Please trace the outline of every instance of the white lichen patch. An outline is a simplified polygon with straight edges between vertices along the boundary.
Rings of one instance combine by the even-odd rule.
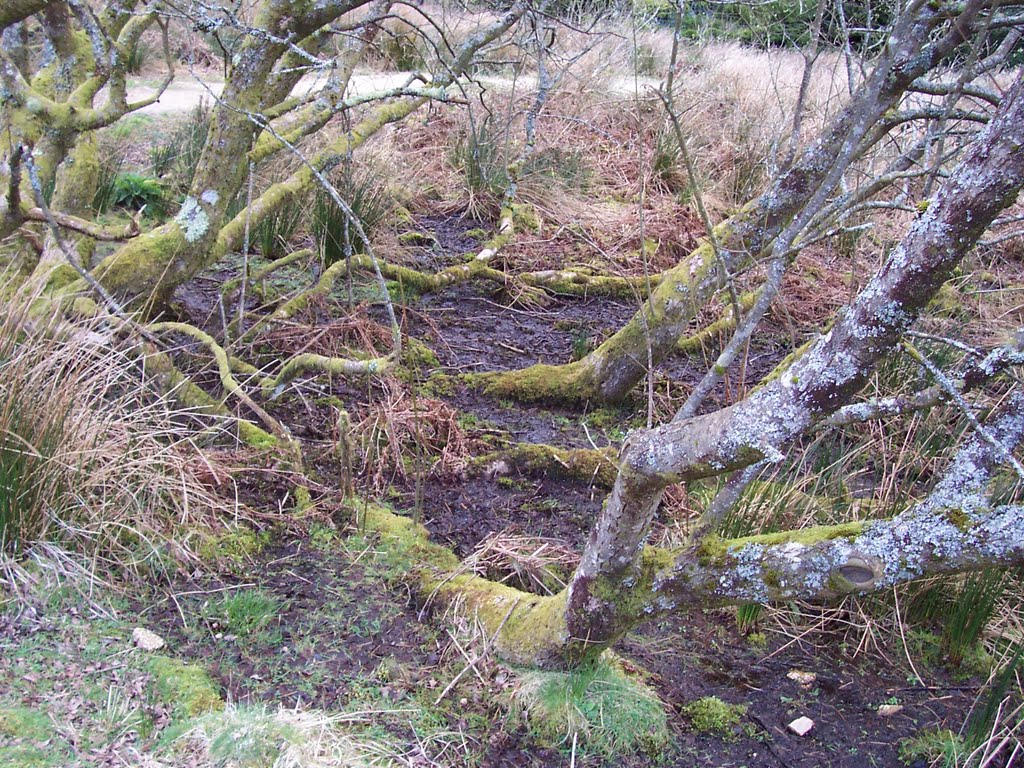
[[[185,199],[175,220],[181,228],[187,241],[191,243],[196,242],[204,236],[209,228],[209,218],[196,199],[190,196]]]
[[[203,192],[200,199],[204,202],[210,205],[216,205],[219,200],[219,194],[214,190],[210,189]]]

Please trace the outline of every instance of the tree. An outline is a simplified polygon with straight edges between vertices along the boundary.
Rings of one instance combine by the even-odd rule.
[[[793,441],[824,423],[878,418],[949,397],[1006,365],[1024,361],[1020,348],[997,349],[956,384],[909,398],[850,404],[878,362],[893,349],[963,256],[1024,184],[1024,159],[1021,154],[1024,81],[1018,80],[993,119],[919,219],[862,292],[838,317],[834,326],[786,363],[774,378],[734,405],[707,414],[686,416],[629,438],[620,453],[615,483],[568,588],[554,597],[516,595],[512,590],[470,582],[441,582],[437,590],[466,593],[494,630],[505,654],[526,663],[552,665],[593,657],[642,621],[680,608],[804,598],[823,599],[875,590],[922,576],[1019,562],[1024,550],[1024,509],[1018,503],[991,508],[984,493],[995,466],[1006,461],[1021,469],[1012,452],[1024,435],[1024,402],[1014,394],[955,458],[930,497],[894,518],[723,541],[715,533],[716,523],[764,463],[778,460]],[[674,551],[657,550],[643,543],[666,488],[673,483],[735,473],[692,532],[686,545]]]
[[[716,226],[695,194],[708,231],[703,243],[676,266],[656,276],[643,308],[627,325],[579,362],[489,375],[480,381],[492,395],[567,401],[621,401],[677,345],[699,310],[718,293],[731,294],[731,340],[672,422],[631,434],[619,453],[612,490],[567,588],[545,598],[462,573],[452,553],[430,542],[418,523],[377,506],[366,507],[363,523],[415,557],[414,574],[425,594],[472,604],[505,656],[529,664],[563,667],[593,659],[644,619],[688,607],[803,598],[822,599],[879,589],[927,575],[1024,561],[1024,506],[990,504],[984,492],[997,464],[1008,463],[1024,477],[1013,452],[1024,435],[1024,401],[1011,394],[981,423],[962,395],[1024,361],[1020,347],[999,348],[967,365],[954,379],[935,369],[936,385],[909,397],[853,402],[877,364],[894,350],[947,278],[1024,185],[1024,84],[1019,73],[1004,93],[975,81],[1003,65],[1019,40],[1017,8],[973,0],[965,5],[913,1],[893,20],[868,74],[850,79],[851,97],[812,143],[802,148],[798,108],[789,160],[765,192]],[[383,262],[368,252],[326,268],[314,287],[262,316],[246,316],[244,294],[250,275],[239,277],[238,319],[223,329],[240,336],[288,318],[352,266],[370,266],[386,292],[386,275],[429,290],[473,277],[557,292],[629,290],[647,281],[552,271],[509,276],[491,264],[515,236],[517,171],[535,143],[536,120],[556,79],[548,75],[543,11],[518,2],[455,44],[437,39],[432,73],[366,96],[346,93],[355,66],[378,34],[391,3],[265,0],[248,20],[225,9],[110,5],[97,13],[84,3],[22,2],[4,10],[3,95],[2,234],[15,244],[25,286],[40,282],[68,315],[107,312],[118,331],[140,340],[148,370],[180,399],[216,412],[223,404],[186,379],[158,346],[166,333],[188,334],[208,349],[216,361],[222,389],[263,424],[240,423],[240,438],[256,446],[283,446],[301,475],[303,447],[261,403],[301,374],[318,370],[343,375],[374,375],[403,364],[403,336],[388,300],[393,350],[384,357],[360,361],[304,353],[288,358],[270,375],[235,357],[229,345],[201,329],[157,317],[173,290],[230,251],[248,249],[249,232],[290,200],[321,184],[358,230],[361,224],[325,175],[382,127],[458,90],[481,52],[528,14],[539,75],[522,156],[510,165],[497,234],[471,263],[430,275]],[[758,472],[804,436],[829,425],[868,420],[947,401],[965,409],[977,429],[928,499],[892,518],[722,541],[716,526]],[[210,116],[208,140],[176,218],[147,232],[114,230],[92,221],[86,203],[96,185],[94,132],[147,103],[128,103],[125,54],[148,27],[160,27],[169,82],[175,66],[168,45],[169,16],[209,33],[236,32],[225,87]],[[845,218],[873,204],[892,183],[908,179],[943,179],[939,191],[920,206],[920,216],[882,267],[828,330],[797,351],[752,393],[728,407],[703,413],[704,402],[782,289],[787,269],[800,249],[842,227]],[[681,482],[728,475],[729,479],[679,549],[665,550],[644,544],[667,487]],[[300,169],[230,213],[255,165],[284,150],[300,157]],[[348,131],[308,158],[296,145],[335,116],[378,101]],[[898,147],[884,171],[860,186],[846,183],[859,162],[883,141]],[[735,295],[734,275],[757,264],[765,267],[764,282],[744,304]],[[305,70],[331,70],[324,88],[304,97],[292,93]],[[686,139],[678,123],[670,74],[660,94],[688,166]],[[951,128],[983,123],[966,144],[950,171]],[[40,68],[28,49],[32,34],[45,38],[55,55]],[[98,239],[124,242],[90,269],[92,243]],[[985,55],[974,55],[993,31],[1012,33]],[[920,133],[899,134],[913,122],[926,126]],[[573,460],[598,461],[584,450]],[[819,11],[811,39],[822,31]]]

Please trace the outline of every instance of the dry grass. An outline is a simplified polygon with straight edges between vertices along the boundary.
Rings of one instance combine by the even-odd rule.
[[[200,452],[166,406],[139,383],[137,363],[131,350],[119,347],[100,324],[83,327],[30,315],[28,298],[8,300],[0,313],[0,473],[0,540],[6,553],[19,555],[41,540],[50,540],[103,564],[128,571],[160,571],[168,560],[190,558],[187,540],[176,532],[211,527],[227,505],[209,489]]]
[[[180,751],[205,765],[220,768],[236,768],[262,766],[269,768],[368,768],[372,766],[417,766],[418,755],[406,755],[380,740],[356,733],[359,726],[373,723],[373,718],[389,712],[329,713],[315,710],[283,709],[274,710],[259,706],[228,705],[224,710],[204,716],[180,739]]]
[[[417,474],[453,477],[463,474],[475,447],[459,424],[457,410],[441,400],[415,396],[399,381],[387,379],[382,382],[382,391],[380,399],[360,409],[358,416],[354,416],[351,435],[362,454],[361,473],[371,492],[381,493],[394,482],[404,480]]]
[[[365,316],[366,306],[356,307],[353,315],[323,323],[288,323],[264,332],[253,342],[254,347],[264,342],[287,357],[308,352],[327,356],[337,357],[350,355],[354,349],[361,353],[375,356],[386,350],[392,342],[392,336],[389,329]],[[310,307],[314,312],[317,307]]]
[[[525,535],[513,529],[506,529],[500,532],[491,534],[478,544],[473,553],[462,562],[463,566],[485,577],[514,585],[539,594],[552,594],[565,586],[564,578],[575,569],[580,555],[560,541],[549,538]]]

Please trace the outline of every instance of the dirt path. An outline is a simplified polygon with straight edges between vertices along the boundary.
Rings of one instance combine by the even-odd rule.
[[[161,96],[159,101],[138,111],[142,114],[156,115],[188,112],[204,100],[209,102],[220,95],[224,86],[223,79],[208,76],[202,79],[187,73],[176,78]],[[354,75],[349,88],[349,96],[358,96],[400,86],[407,81],[409,73],[399,72],[365,72]],[[604,80],[609,93],[619,96],[632,96],[638,87],[642,93],[644,89],[657,86],[657,80],[645,77],[638,80],[623,77]],[[158,83],[152,79],[140,79],[129,85],[128,92],[129,102],[136,101],[152,96],[156,92]],[[293,91],[293,95],[303,95],[323,85],[324,77],[310,77],[302,79]],[[513,86],[513,80],[503,77],[483,77],[479,80],[488,88],[507,90]],[[521,76],[516,82],[516,87],[525,90],[531,88],[531,77]]]

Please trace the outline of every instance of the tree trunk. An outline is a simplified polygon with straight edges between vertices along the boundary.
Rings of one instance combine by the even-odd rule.
[[[905,14],[898,22],[870,77],[859,89],[850,103],[837,114],[827,129],[767,191],[715,229],[715,239],[722,249],[717,255],[706,240],[681,263],[666,273],[639,312],[621,329],[580,361],[561,366],[537,365],[522,370],[483,376],[487,390],[495,395],[523,400],[620,402],[648,372],[649,360],[655,365],[673,351],[692,320],[713,295],[725,287],[725,275],[749,266],[762,257],[798,213],[807,213],[807,203],[817,196],[823,197],[839,183],[833,171],[847,167],[881,137],[870,135],[885,114],[896,107],[910,84],[934,67],[965,39],[983,4],[977,1],[967,5],[950,29],[934,43],[927,40],[942,20],[939,10],[921,4],[913,14]],[[822,188],[824,182],[832,177],[829,188]]]
[[[1024,80],[1017,80],[993,119],[891,256],[835,324],[772,382],[731,407],[632,435],[622,449],[618,477],[567,590],[556,598],[517,597],[472,583],[449,589],[466,592],[488,629],[501,635],[500,648],[513,659],[543,665],[574,664],[600,653],[637,625],[660,614],[689,607],[796,598],[821,599],[879,589],[922,576],[1024,561],[1024,505],[989,508],[982,494],[991,471],[1024,438],[1024,401],[1014,398],[989,429],[996,446],[976,435],[959,453],[945,478],[926,501],[893,518],[723,541],[711,533],[672,553],[643,545],[665,488],[674,483],[718,475],[762,461],[781,461],[784,449],[853,398],[879,361],[893,349],[949,275],[999,213],[1014,202],[1024,180]]]

